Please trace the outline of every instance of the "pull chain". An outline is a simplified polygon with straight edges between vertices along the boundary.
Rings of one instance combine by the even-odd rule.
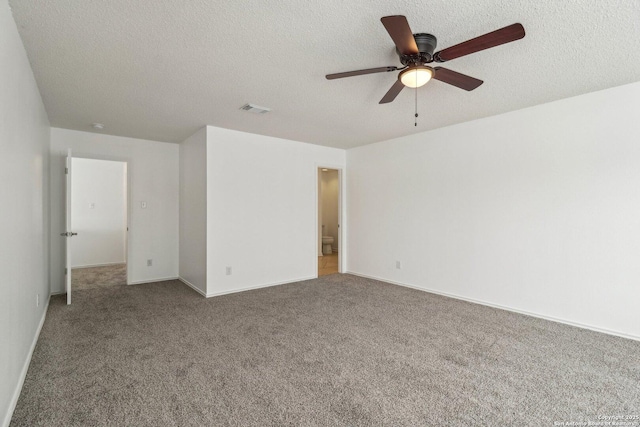
[[[417,97],[418,87],[416,87],[415,90],[415,113],[414,126],[418,127],[417,126],[417,120],[418,116],[417,105]],[[416,81],[417,83],[418,74],[416,68]]]

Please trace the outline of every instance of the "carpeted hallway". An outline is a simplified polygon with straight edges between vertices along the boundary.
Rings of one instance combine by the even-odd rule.
[[[640,407],[640,343],[358,277],[336,274],[308,281],[206,299],[177,281],[122,287],[95,288],[76,292],[72,306],[66,306],[62,295],[53,298],[11,426],[92,426],[115,425],[156,426],[368,426],[372,425],[437,426],[552,426],[556,422],[597,421],[599,416],[635,415]]]
[[[98,288],[105,287],[127,285],[126,267],[126,263],[103,266],[84,268],[72,268],[72,291]]]

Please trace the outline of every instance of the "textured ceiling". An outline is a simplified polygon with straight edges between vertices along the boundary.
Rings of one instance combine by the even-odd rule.
[[[535,1],[487,0],[428,1],[406,0],[305,0],[145,0],[10,0],[10,5],[24,41],[52,126],[89,131],[93,122],[105,123],[104,133],[179,143],[205,124],[335,147],[347,148],[475,119],[640,80],[640,2],[632,0],[539,0]],[[434,80],[418,90],[419,126],[414,127],[414,91],[405,89],[392,104],[377,104],[395,80],[395,73],[384,73],[327,81],[324,74],[398,64],[392,41],[379,20],[384,15],[405,14],[414,32],[430,32],[438,37],[438,50],[516,22],[524,24],[527,37],[518,41],[447,62],[445,67],[482,79],[486,83],[470,93]],[[247,102],[273,108],[270,114],[258,115],[238,110]]]

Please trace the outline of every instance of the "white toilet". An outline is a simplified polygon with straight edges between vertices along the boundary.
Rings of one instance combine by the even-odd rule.
[[[334,238],[331,236],[322,236],[323,254],[326,255],[332,254],[332,243],[334,242]]]

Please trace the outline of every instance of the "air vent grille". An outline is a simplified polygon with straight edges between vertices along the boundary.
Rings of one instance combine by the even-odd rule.
[[[271,110],[270,108],[262,107],[252,104],[245,104],[240,108],[241,110],[250,112],[256,114],[262,114],[270,112]]]

